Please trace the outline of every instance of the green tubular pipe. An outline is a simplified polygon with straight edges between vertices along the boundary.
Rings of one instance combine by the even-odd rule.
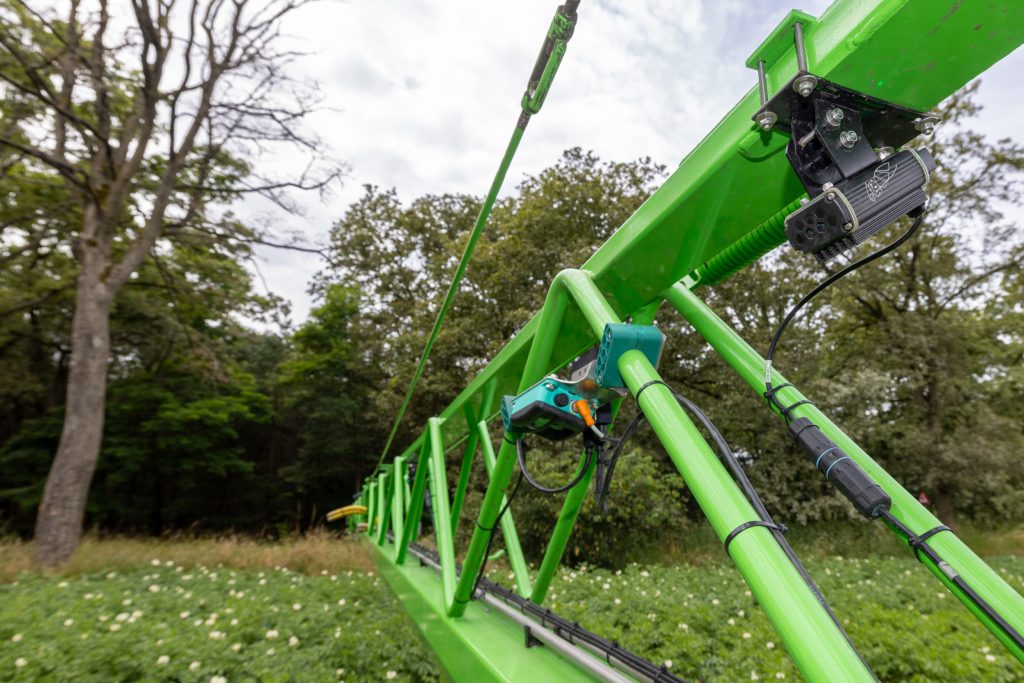
[[[804,677],[810,681],[872,681],[873,677],[815,597],[767,528],[752,527],[734,537],[729,549],[731,556]],[[665,385],[653,383],[640,396],[640,407],[720,539],[745,522],[759,518],[734,481]],[[644,355],[635,349],[622,355],[617,365],[633,394],[650,382],[659,382],[661,378]]]
[[[531,592],[531,583],[527,566],[523,554],[511,509],[505,512],[500,522],[504,543],[510,564],[513,570],[518,592],[522,596],[529,596]],[[477,427],[483,459],[488,476],[492,474],[496,461],[486,421],[480,420]],[[501,500],[502,509],[506,505],[507,501],[504,495]]]
[[[376,511],[376,503],[375,482],[371,480],[366,486],[364,490],[368,508],[367,515],[367,528],[366,532],[368,536],[372,536],[373,530],[375,525]]]
[[[510,139],[503,157],[482,205],[444,299],[439,310],[432,329],[382,452],[378,466],[383,462],[391,446],[405,412],[409,405],[416,386],[422,375],[433,346],[438,336],[444,319],[450,308],[479,239],[483,231],[513,158],[525,131],[527,117],[520,118]]]
[[[544,376],[569,302],[569,290],[582,291],[578,301],[592,327],[594,310],[606,311],[610,318],[606,321],[617,320],[611,308],[590,281],[590,275],[582,271],[570,269],[560,272],[553,280],[540,313],[537,331],[532,341],[518,390],[522,391]],[[499,449],[494,469],[483,499],[476,524],[464,559],[462,571],[448,615],[454,617],[462,616],[472,593],[476,577],[482,564],[490,532],[500,508],[503,493],[509,484],[515,464],[515,447],[504,438]],[[603,331],[603,320],[595,333],[598,338]]]
[[[561,560],[589,488],[589,484],[594,474],[597,462],[595,457],[590,463],[581,481],[567,492],[564,503],[555,526],[551,533],[547,547],[535,581],[530,599],[537,604],[543,603],[547,592],[560,564]],[[586,461],[581,461],[580,468],[584,465]]]
[[[724,280],[741,270],[781,244],[786,240],[784,220],[788,215],[799,208],[803,200],[799,199],[792,202],[725,249],[717,254],[695,270],[693,276],[698,286],[710,285]]]
[[[391,520],[391,525],[395,541],[394,548],[394,559],[397,559],[399,543],[404,534],[404,522],[406,511],[406,503],[405,499],[406,489],[402,483],[407,477],[405,455],[395,458],[392,473],[394,480],[393,485]]]
[[[395,554],[397,564],[403,564],[406,558],[409,544],[416,538],[423,509],[426,485],[428,445],[429,438],[423,438],[421,443],[414,480],[409,498],[408,517],[405,521],[405,530]]]
[[[378,545],[383,545],[387,539],[386,533],[390,522],[390,498],[388,494],[390,493],[388,485],[390,473],[390,468],[382,471],[377,475],[378,483],[377,492],[378,498],[379,522],[376,541]]]
[[[453,536],[457,531],[462,509],[477,447],[478,431],[470,429],[467,435],[464,454],[460,469],[459,476],[452,504],[452,524]],[[467,403],[464,411],[467,424],[474,424],[478,421],[485,418],[490,412],[496,388],[496,382],[490,381],[485,388],[478,415],[474,415],[471,404]]]
[[[667,294],[667,300],[711,345],[726,362],[760,395],[764,390],[764,359],[707,305],[682,284],[675,284]],[[1024,632],[1024,599],[952,532],[941,532],[930,538],[927,543],[987,602],[995,608],[1010,625],[1019,632]],[[940,525],[939,520],[813,404],[805,404],[794,409],[792,415],[810,419],[890,495],[892,502],[892,513],[917,535]],[[1011,652],[1019,660],[1024,661],[1024,654],[932,563],[922,556],[926,565]],[[786,387],[776,394],[783,405],[790,405],[805,398],[794,387]],[[773,369],[772,386],[779,386],[787,380]]]
[[[444,445],[441,431],[442,419],[435,417],[428,419],[428,439],[430,446],[429,471],[429,481],[432,499],[433,521],[436,545],[441,562],[441,575],[443,588],[444,606],[451,605],[453,601],[456,579],[455,557],[448,497],[448,487],[444,456]]]

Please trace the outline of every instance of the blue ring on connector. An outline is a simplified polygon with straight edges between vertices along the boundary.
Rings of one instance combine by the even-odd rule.
[[[817,458],[815,463],[815,467],[818,468],[821,459],[825,455],[834,450],[836,450],[839,446],[832,446],[827,449],[820,454]]]
[[[837,463],[843,460],[850,459],[850,456],[845,456],[838,459],[833,462],[826,471],[825,476],[827,480],[830,471]]]

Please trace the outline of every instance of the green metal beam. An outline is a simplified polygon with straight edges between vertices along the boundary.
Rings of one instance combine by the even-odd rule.
[[[739,375],[760,396],[764,391],[764,358],[710,308],[684,285],[678,283],[668,293],[667,300]],[[1010,625],[1019,632],[1024,632],[1024,598],[981,559],[952,532],[943,532],[932,537],[928,542],[987,602],[997,608]],[[940,525],[940,521],[822,412],[812,402],[795,407],[793,417],[806,417],[810,419],[884,489],[892,498],[892,512],[917,535]],[[924,558],[925,564],[1020,661],[1024,662],[1024,653],[954,585],[938,566]],[[806,398],[795,387],[789,386],[776,393],[781,404],[792,405]],[[786,378],[773,369],[772,385],[777,387],[787,384]]]
[[[785,135],[763,135],[750,119],[760,103],[754,86],[688,156],[659,188],[583,266],[620,317],[628,317],[676,282],[737,243],[805,193],[784,157]],[[838,0],[804,33],[810,68],[815,74],[851,88],[916,109],[929,110],[1024,42],[1024,2],[941,2],[937,0]],[[443,412],[446,443],[454,444],[474,427],[462,409],[467,402],[479,407],[488,382],[495,381],[497,395],[516,393],[539,321],[535,316],[498,354],[495,358]],[[569,313],[541,375],[557,370],[585,348],[592,338],[587,324],[575,313]],[[788,50],[766,69],[769,91],[773,93],[797,71],[794,53]],[[752,87],[757,79],[751,70]]]

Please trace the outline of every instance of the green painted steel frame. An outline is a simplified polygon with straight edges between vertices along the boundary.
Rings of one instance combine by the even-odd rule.
[[[363,488],[369,533],[380,549],[390,527],[396,534],[392,565],[402,572],[409,543],[417,537],[429,478],[435,531],[442,562],[442,580],[429,609],[464,620],[441,619],[453,625],[465,620],[473,585],[514,467],[515,451],[504,439],[495,457],[485,423],[494,418],[494,396],[517,392],[560,367],[596,341],[605,322],[651,317],[666,297],[747,382],[759,391],[760,357],[681,284],[721,280],[780,242],[779,220],[804,193],[782,154],[786,138],[760,132],[749,119],[759,103],[752,88],[665,182],[578,271],[564,271],[554,280],[543,308],[399,458],[379,469]],[[915,109],[928,110],[1024,41],[1024,2],[946,3],[929,0],[838,0],[818,20],[806,20],[804,34],[811,71],[834,82]],[[803,673],[810,680],[867,680],[868,674],[764,528],[753,528],[737,537],[729,551]],[[748,503],[667,389],[654,385],[641,397],[641,407],[720,538],[739,523],[756,518]],[[951,533],[938,534],[930,542],[958,572],[1016,628],[1024,632],[1024,600]],[[501,526],[514,564],[518,592],[542,602],[575,522],[585,489],[584,483],[568,494],[532,588],[509,514]],[[814,407],[798,407],[796,415],[808,415],[892,495],[894,513],[918,534],[938,522],[851,440]],[[477,446],[482,448],[490,479],[460,574],[456,578],[453,543]],[[796,71],[795,54],[774,44],[785,39],[785,25],[761,49],[771,53],[766,75],[770,93],[785,84]],[[619,366],[632,391],[659,375],[640,354],[625,354]],[[444,463],[445,450],[465,445],[451,509]],[[800,393],[792,388],[779,392],[782,401],[799,401]],[[418,469],[410,486],[407,467],[415,460]],[[1019,659],[1023,655],[1000,637]],[[948,585],[938,568],[928,567]]]

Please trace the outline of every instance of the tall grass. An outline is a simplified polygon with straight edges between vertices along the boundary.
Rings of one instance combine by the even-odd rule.
[[[341,537],[323,530],[301,536],[296,536],[274,541],[264,541],[238,536],[195,538],[184,537],[144,538],[87,536],[76,551],[70,562],[53,573],[67,575],[126,568],[159,560],[187,566],[202,565],[213,567],[220,565],[240,569],[286,567],[292,570],[308,574],[352,569],[365,571],[373,567],[362,539],[350,536]],[[0,581],[9,581],[22,572],[33,571],[33,544],[12,538],[0,539]]]

